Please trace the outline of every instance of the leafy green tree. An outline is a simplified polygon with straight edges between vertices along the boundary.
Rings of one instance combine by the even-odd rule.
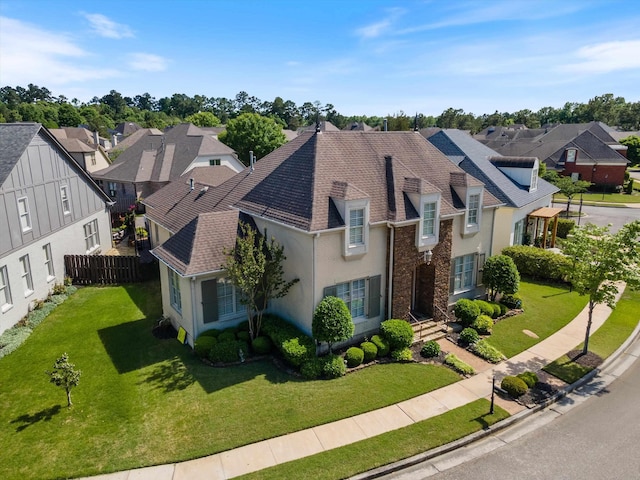
[[[58,122],[61,127],[77,127],[83,123],[82,117],[78,111],[75,107],[68,103],[64,103],[59,106],[58,112]]]
[[[625,281],[628,288],[635,289],[640,288],[640,220],[636,220],[625,225],[615,234],[610,233],[609,227],[601,227],[591,224],[576,228],[563,244],[563,253],[571,259],[572,265],[570,272],[570,280],[573,287],[579,294],[589,296],[588,311],[588,319],[583,350],[583,354],[587,354],[594,307],[603,303],[614,309],[619,286],[618,282]]]
[[[313,338],[320,342],[327,342],[330,355],[332,352],[332,347],[333,343],[349,339],[353,336],[355,328],[349,309],[343,300],[337,297],[332,296],[328,296],[323,298],[314,311],[312,322],[312,334]]]
[[[566,217],[568,218],[572,198],[577,194],[586,192],[591,184],[590,182],[579,180],[574,181],[571,177],[565,176],[557,176],[555,180],[550,180],[554,185],[560,189],[560,193],[567,197]],[[546,180],[549,177],[545,177]]]
[[[227,123],[226,131],[221,133],[218,139],[236,151],[241,161],[248,165],[249,153],[252,150],[258,159],[262,158],[285,143],[286,139],[281,127],[272,119],[264,117],[254,113],[245,113],[231,120]]]
[[[225,275],[240,292],[241,303],[247,306],[247,319],[249,323],[249,332],[252,340],[260,334],[263,313],[267,307],[269,300],[285,297],[290,289],[299,279],[288,281],[284,279],[283,261],[287,259],[284,253],[284,247],[280,245],[272,238],[268,242],[248,224],[240,222],[240,231],[234,248],[230,251],[226,251]]]
[[[211,112],[199,112],[189,116],[185,118],[185,121],[199,127],[215,127],[221,124],[220,120]]]
[[[79,384],[80,377],[82,372],[75,369],[75,364],[70,363],[68,357],[68,353],[63,353],[55,362],[52,371],[45,371],[50,378],[50,382],[64,389],[67,395],[68,407],[72,406],[71,395],[71,389]]]
[[[495,301],[498,293],[505,294],[514,294],[518,291],[519,287],[520,276],[517,268],[512,258],[505,255],[498,255],[487,258],[483,268],[483,283],[489,288],[491,301]]]
[[[628,159],[632,165],[640,165],[640,136],[632,135],[621,140],[620,139],[620,143],[628,147],[627,154]]]

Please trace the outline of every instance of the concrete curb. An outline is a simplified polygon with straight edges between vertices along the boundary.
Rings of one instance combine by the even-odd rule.
[[[362,480],[375,479],[414,466],[473,443],[514,425],[545,409],[565,397],[572,392],[588,383],[601,373],[607,370],[624,352],[633,343],[640,340],[640,322],[622,345],[605,360],[600,367],[596,368],[572,384],[565,387],[542,403],[530,409],[524,410],[485,429],[444,445],[396,462],[350,477],[349,480]]]

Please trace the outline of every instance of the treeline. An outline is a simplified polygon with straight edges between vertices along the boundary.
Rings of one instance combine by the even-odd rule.
[[[331,103],[323,105],[319,102],[304,102],[300,107],[292,101],[277,97],[272,101],[263,101],[243,91],[238,93],[233,99],[200,95],[190,96],[178,93],[158,99],[146,93],[132,97],[124,96],[114,90],[101,97],[94,97],[88,102],[81,102],[74,98],[70,100],[64,96],[55,97],[49,89],[30,84],[26,88],[5,86],[0,89],[0,122],[32,121],[41,123],[50,128],[84,125],[105,135],[120,122],[135,122],[142,126],[161,129],[187,120],[202,126],[217,126],[244,113],[253,113],[272,118],[284,128],[294,130],[321,120],[329,121],[341,129],[353,122],[364,122],[372,127],[381,126],[386,117],[389,130],[407,130],[434,126],[467,130],[475,133],[488,126],[505,126],[515,124],[523,124],[530,128],[537,128],[546,124],[598,121],[629,131],[640,130],[640,102],[626,102],[624,98],[608,94],[594,97],[586,103],[566,102],[562,108],[544,107],[535,112],[527,109],[514,112],[497,112],[477,116],[461,109],[449,108],[436,117],[420,114],[408,115],[401,111],[384,117],[374,116],[345,116],[339,113]]]

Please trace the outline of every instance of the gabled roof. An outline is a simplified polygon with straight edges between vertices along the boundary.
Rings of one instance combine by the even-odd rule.
[[[113,131],[113,133],[117,133],[126,137],[143,128],[135,122],[124,122],[118,124]]]
[[[566,149],[574,148],[578,150],[576,162],[581,163],[616,164],[628,163],[627,159],[602,141],[594,134],[590,130],[586,130],[571,141],[561,146],[546,158],[551,163],[555,165],[561,160]],[[554,147],[559,145],[554,143]]]
[[[538,179],[537,189],[530,192],[528,186],[519,185],[500,170],[490,159],[500,157],[498,153],[479,142],[465,132],[454,129],[445,129],[432,136],[428,139],[455,163],[465,171],[485,184],[487,190],[504,203],[512,207],[519,208],[558,191],[556,187],[542,179]],[[523,160],[532,165],[531,159]]]
[[[94,178],[124,182],[167,182],[180,176],[196,157],[204,155],[235,155],[233,150],[197,127],[191,124],[179,124],[164,133],[158,134],[158,131],[150,130],[122,152],[111,166],[93,173]]]
[[[255,216],[268,218],[308,232],[319,231],[345,224],[338,214],[332,196],[340,191],[340,182],[349,198],[366,196],[370,202],[369,212],[370,222],[399,221],[416,218],[415,210],[406,206],[406,185],[409,179],[421,179],[430,190],[435,189],[441,193],[441,214],[445,216],[461,213],[450,184],[450,171],[462,172],[419,134],[412,132],[337,132],[306,132],[258,161],[253,171],[246,169],[225,182],[202,193],[199,184],[192,191],[182,182],[173,182],[145,199],[148,217],[173,232],[177,232],[201,213],[223,211],[234,208]],[[484,206],[498,206],[501,202],[488,192],[484,197]],[[468,177],[469,185],[482,185],[476,178]],[[393,215],[390,214],[390,204],[394,205]]]

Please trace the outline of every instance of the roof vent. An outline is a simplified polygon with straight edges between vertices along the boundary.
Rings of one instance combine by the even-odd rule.
[[[189,180],[190,189],[191,191],[194,190],[194,180],[195,179],[191,178]]]

